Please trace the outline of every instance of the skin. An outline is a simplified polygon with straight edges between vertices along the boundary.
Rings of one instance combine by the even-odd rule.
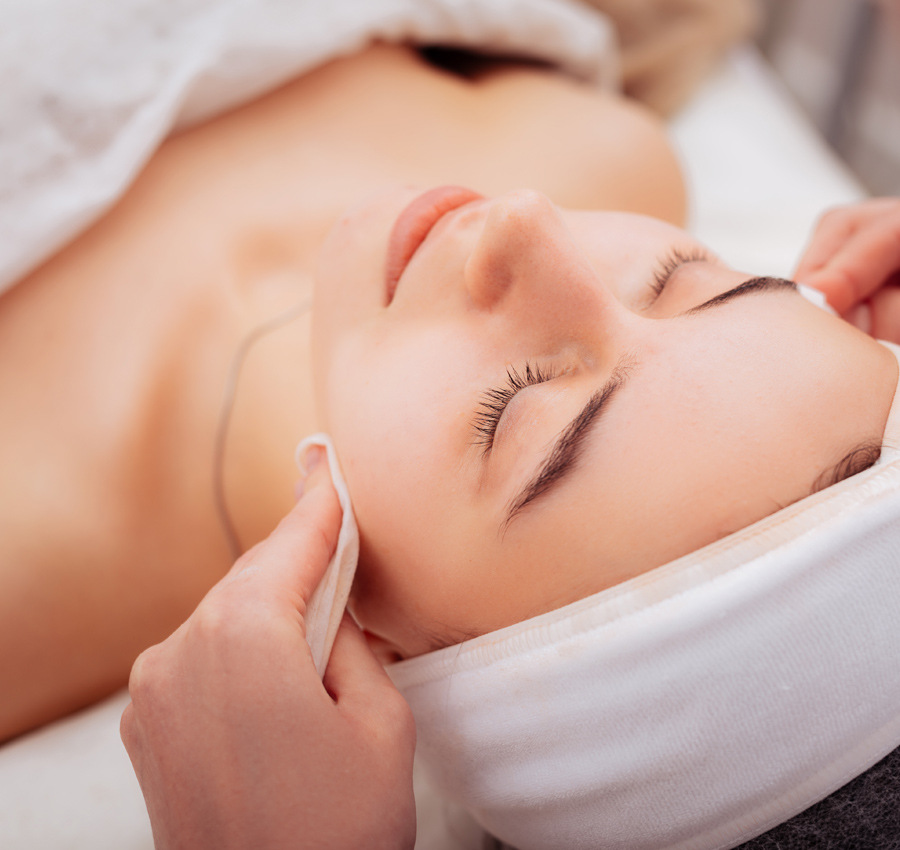
[[[186,622],[165,641],[141,654],[128,682],[132,700],[122,716],[121,732],[145,798],[157,850],[201,848],[314,848],[392,850],[414,847],[416,827],[412,772],[415,732],[410,711],[348,615],[340,627],[323,681],[319,680],[305,636],[305,609],[334,549],[340,525],[340,505],[328,479],[327,464],[321,462],[308,477],[303,498],[266,541],[247,552],[208,594]]]
[[[833,209],[824,214],[817,226],[814,237],[795,272],[796,279],[823,292],[835,310],[862,330],[878,338],[896,339],[900,318],[900,203],[897,198],[876,198],[858,204]]]
[[[896,360],[880,344],[786,288],[746,295],[717,307],[687,312],[749,279],[712,258],[678,267],[658,300],[649,285],[660,262],[674,247],[686,252],[702,250],[686,233],[657,220],[620,213],[563,212],[537,191],[520,191],[463,206],[439,221],[403,272],[392,301],[387,303],[384,278],[386,247],[395,218],[419,192],[402,189],[377,195],[342,218],[326,242],[320,263],[314,329],[316,382],[326,426],[334,437],[353,498],[363,546],[352,608],[362,626],[402,657],[493,630],[579,599],[686,554],[808,495],[821,474],[862,443],[881,438],[897,382]],[[508,519],[507,513],[559,434],[617,369],[627,376],[566,479]],[[555,377],[518,393],[504,412],[491,451],[484,451],[474,426],[485,391],[504,382],[508,368],[524,372],[526,362]]]
[[[133,700],[122,717],[122,735],[144,793],[157,847],[407,847],[415,842],[411,766],[415,735],[409,710],[367,648],[357,628],[345,617],[322,683],[318,680],[304,635],[305,606],[334,546],[340,523],[340,509],[319,452],[311,450],[304,459],[310,471],[300,503],[265,542],[251,549],[207,596],[184,625],[160,645],[140,655],[129,684]],[[868,217],[871,208],[866,204],[833,214],[865,239],[835,240],[833,225],[818,230],[799,272],[827,275],[839,269],[831,298],[851,304],[856,291],[869,298],[889,289],[896,263],[884,263],[882,246],[891,244],[893,216]],[[894,340],[900,328],[876,310],[874,317]],[[697,297],[696,290],[681,294],[670,290],[667,297]],[[858,290],[843,286],[849,279],[859,283]],[[685,274],[699,267],[678,271],[683,286]]]
[[[631,210],[680,221],[685,213],[682,178],[659,121],[635,104],[546,70],[501,65],[473,81],[430,66],[409,48],[376,45],[311,72],[261,99],[165,141],[118,204],[88,230],[0,298],[0,593],[0,741],[80,707],[123,686],[136,655],[173,632],[235,560],[215,503],[213,448],[231,365],[241,341],[254,329],[310,298],[321,243],[344,209],[385,186],[461,183],[493,196],[529,184],[568,207]],[[295,504],[294,446],[319,426],[310,363],[308,314],[259,339],[242,365],[233,406],[223,465],[224,496],[242,549],[264,539]]]
[[[0,691],[0,741],[94,701],[124,684],[135,656],[176,629],[234,560],[214,499],[213,447],[229,370],[239,344],[250,331],[311,296],[321,244],[344,208],[385,185],[465,184],[493,197],[528,184],[567,208],[629,210],[679,222],[685,213],[681,176],[658,121],[633,104],[544,70],[507,66],[472,81],[430,67],[409,49],[378,45],[318,70],[240,109],[167,140],[120,202],[101,220],[0,298],[0,467]],[[292,454],[298,438],[320,427],[323,418],[314,401],[308,315],[283,326],[254,345],[240,372],[224,459],[224,493],[242,548],[262,540],[293,506],[296,475]],[[419,627],[440,631],[442,622],[418,616]],[[462,623],[470,631],[490,624]]]

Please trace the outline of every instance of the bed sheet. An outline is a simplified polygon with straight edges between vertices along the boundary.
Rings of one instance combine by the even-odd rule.
[[[827,146],[756,49],[747,47],[734,52],[723,66],[670,125],[670,133],[686,174],[690,204],[689,230],[735,268],[753,273],[790,277],[815,221],[824,209],[865,198],[865,189]]]
[[[691,206],[690,229],[729,263],[748,272],[788,276],[821,209],[861,198],[865,191],[831,153],[789,99],[757,53],[751,49],[736,51],[671,124],[672,134],[686,171]],[[138,785],[118,734],[119,718],[128,698],[124,691],[91,708],[0,747],[0,846],[6,850],[152,850],[152,836]],[[463,850],[481,846],[477,834],[458,812],[450,813],[452,824],[448,827],[446,809],[419,780],[419,850]]]

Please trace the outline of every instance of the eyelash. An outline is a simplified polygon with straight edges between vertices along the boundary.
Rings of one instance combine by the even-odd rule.
[[[506,408],[516,394],[523,389],[552,380],[557,374],[527,362],[522,373],[518,372],[513,366],[507,369],[507,379],[505,385],[487,390],[483,395],[474,422],[477,445],[481,446],[484,454],[490,453],[500,420]]]
[[[558,376],[554,372],[543,369],[539,366],[526,363],[523,373],[519,373],[513,366],[508,369],[506,383],[502,386],[489,389],[484,393],[474,420],[474,426],[476,434],[476,444],[482,447],[484,454],[490,453],[500,420],[506,408],[516,394],[523,389],[551,380]],[[674,248],[660,263],[654,274],[651,286],[654,293],[654,300],[660,296],[669,280],[677,269],[688,263],[709,260],[709,254],[697,248],[684,249]]]
[[[682,266],[692,262],[706,261],[710,259],[709,255],[698,248],[691,248],[686,250],[679,248],[675,248],[661,261],[654,274],[651,286],[654,293],[654,301],[661,295],[665,287],[676,270]]]

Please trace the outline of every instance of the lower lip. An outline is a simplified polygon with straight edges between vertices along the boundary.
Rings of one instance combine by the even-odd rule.
[[[430,190],[419,196],[402,211],[395,223],[388,242],[386,269],[386,284],[387,304],[392,302],[400,277],[413,256],[432,229],[443,216],[467,203],[477,200],[482,200],[483,196],[469,189],[455,186],[446,186]]]

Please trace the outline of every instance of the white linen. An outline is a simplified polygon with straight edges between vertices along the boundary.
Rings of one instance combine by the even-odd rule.
[[[125,690],[103,702],[0,747],[0,847],[4,850],[153,850],[152,834],[140,788],[119,735],[120,716],[129,699]]]
[[[614,39],[606,17],[573,0],[220,0],[64,0],[8,0],[0,5],[2,104],[0,111],[0,292],[90,224],[122,194],[163,138],[173,129],[189,125],[247,101],[332,58],[355,51],[374,39],[458,45],[537,56],[587,79],[612,85],[616,79]]]
[[[438,790],[471,812],[485,829],[518,850],[592,850],[625,846],[630,850],[719,850],[734,847],[795,815],[849,782],[900,745],[900,650],[895,619],[900,600],[900,396],[896,394],[876,467],[808,498],[695,553],[561,609],[436,652],[392,665],[388,672],[413,709],[417,727],[417,753]]]

